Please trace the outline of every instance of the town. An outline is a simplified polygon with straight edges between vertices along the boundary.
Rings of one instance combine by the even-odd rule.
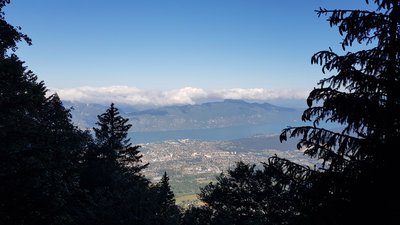
[[[193,196],[200,192],[200,188],[211,182],[215,182],[215,177],[231,168],[235,167],[236,162],[255,163],[259,165],[263,162],[267,161],[269,157],[276,155],[307,166],[312,167],[319,162],[313,161],[309,158],[304,156],[302,151],[292,148],[287,150],[270,148],[267,145],[263,150],[250,148],[247,150],[242,150],[249,140],[247,139],[231,141],[208,141],[198,140],[182,139],[153,143],[142,144],[140,150],[143,155],[142,161],[150,164],[143,172],[146,177],[156,182],[161,179],[163,173],[165,172],[169,175],[172,188],[178,200],[180,197]],[[254,144],[258,141],[267,139],[268,137],[262,138],[252,138]],[[188,201],[186,204],[194,202]],[[197,200],[193,197],[192,199]]]

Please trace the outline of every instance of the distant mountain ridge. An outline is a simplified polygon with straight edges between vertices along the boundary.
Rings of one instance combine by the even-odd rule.
[[[116,105],[120,110],[122,116],[128,118],[133,126],[132,131],[137,132],[162,131],[188,130],[216,128],[221,128],[248,125],[263,124],[281,122],[285,124],[299,119],[301,114],[302,110],[274,105],[267,103],[252,103],[241,100],[226,100],[219,102],[209,102],[201,104],[190,105],[168,106],[152,109],[141,110],[129,105]],[[69,108],[72,108],[72,115],[74,123],[81,128],[92,128],[97,120],[97,116],[105,111],[109,107],[106,105],[65,101],[64,105]]]

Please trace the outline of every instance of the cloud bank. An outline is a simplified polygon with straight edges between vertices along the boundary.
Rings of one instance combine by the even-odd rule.
[[[215,90],[207,90],[200,88],[190,87],[186,87],[178,89],[157,91],[145,90],[134,87],[122,86],[96,87],[84,86],[84,87],[60,89],[51,89],[50,92],[54,92],[58,94],[62,100],[66,100],[76,102],[82,102],[108,104],[111,102],[122,104],[141,106],[163,106],[174,105],[195,104],[211,100],[216,101],[218,100],[229,99],[255,101],[265,101],[281,99],[291,99],[295,100],[300,99],[305,99],[309,92],[305,90],[291,90],[255,88],[238,88]]]

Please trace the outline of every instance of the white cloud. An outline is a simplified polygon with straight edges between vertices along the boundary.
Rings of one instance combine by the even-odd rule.
[[[162,98],[168,102],[174,103],[177,104],[195,104],[197,99],[207,98],[208,94],[205,90],[199,88],[185,87],[184,88],[171,90],[162,92]]]
[[[84,87],[60,89],[51,89],[51,92],[56,92],[62,100],[67,100],[71,101],[97,103],[105,103],[107,104],[111,102],[142,106],[158,106],[190,104],[207,101],[208,99],[217,100],[230,99],[243,100],[264,101],[280,99],[305,99],[309,91],[303,90],[290,90],[254,88],[239,88],[216,90],[207,90],[199,88],[189,87],[178,89],[159,91],[152,91],[140,89],[135,87],[121,86],[99,87],[94,87],[84,86]]]

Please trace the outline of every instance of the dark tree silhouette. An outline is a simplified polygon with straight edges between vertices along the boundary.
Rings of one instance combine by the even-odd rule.
[[[153,203],[158,201],[166,203],[168,207],[173,208],[173,193],[169,190],[168,177],[164,177],[157,196],[150,188],[150,182],[139,172],[148,165],[142,165],[138,150],[139,146],[131,146],[126,134],[131,126],[127,124],[128,120],[121,117],[113,104],[107,112],[99,116],[99,128],[95,128],[95,140],[86,132],[80,130],[72,124],[70,110],[63,107],[61,100],[56,94],[48,96],[44,83],[37,80],[37,76],[25,67],[23,62],[15,55],[18,42],[24,41],[31,45],[29,37],[21,33],[19,27],[15,27],[5,22],[3,9],[10,1],[0,0],[0,196],[0,224],[16,225],[43,224],[120,224],[150,224],[161,210],[167,208]]]
[[[115,108],[113,102],[104,114],[97,116],[99,121],[95,123],[100,127],[98,128],[93,128],[95,134],[95,138],[96,144],[102,147],[112,150],[109,154],[111,158],[115,154],[114,160],[118,152],[119,151],[126,147],[129,147],[129,141],[130,141],[127,137],[128,130],[130,129],[132,125],[127,123],[128,119],[120,117],[119,112],[117,108]]]
[[[321,80],[318,87],[311,92],[307,100],[309,108],[303,113],[302,120],[307,121],[312,121],[314,125],[284,129],[281,135],[281,140],[285,140],[289,137],[301,136],[298,148],[305,148],[305,154],[323,160],[326,180],[329,185],[325,192],[321,192],[321,198],[330,199],[325,204],[325,211],[319,215],[335,214],[337,223],[380,224],[388,224],[393,223],[395,216],[394,206],[398,203],[399,195],[395,187],[394,180],[399,170],[396,164],[397,156],[396,152],[400,144],[400,91],[400,38],[399,23],[400,19],[399,2],[394,0],[375,0],[376,10],[372,11],[362,10],[329,10],[321,8],[317,11],[318,15],[328,15],[328,20],[331,26],[337,26],[340,33],[343,37],[342,47],[345,51],[355,43],[364,44],[369,44],[369,49],[338,55],[331,50],[318,52],[312,58],[312,63],[323,65],[322,71],[334,73],[329,77]],[[342,132],[334,132],[320,127],[319,125],[326,122],[332,122],[344,125]]]
[[[194,219],[197,224],[292,224],[299,223],[307,217],[306,210],[300,211],[305,206],[312,207],[313,200],[312,196],[314,189],[310,182],[318,178],[318,172],[307,167],[296,164],[284,159],[279,158],[275,156],[270,158],[267,163],[263,163],[262,168],[256,170],[256,165],[250,165],[242,162],[238,162],[233,170],[228,170],[226,174],[218,175],[216,184],[212,183],[201,189],[200,199],[207,204],[206,210],[204,208],[199,208],[190,213],[186,213],[184,219],[189,221]],[[203,221],[196,219],[197,217],[192,214],[197,213],[208,213],[212,219]]]
[[[320,81],[319,86],[312,91],[307,100],[309,108],[303,112],[302,120],[313,122],[313,126],[291,127],[283,130],[280,138],[282,142],[289,137],[301,137],[298,148],[304,150],[306,155],[319,159],[322,163],[321,168],[312,169],[298,165],[287,160],[274,157],[265,164],[263,170],[256,171],[253,166],[239,163],[235,169],[228,171],[228,175],[219,176],[216,184],[211,184],[202,189],[201,199],[206,203],[205,207],[192,209],[183,217],[198,224],[395,224],[396,209],[400,196],[395,184],[398,171],[396,152],[400,144],[399,130],[400,104],[400,83],[399,2],[392,0],[375,0],[373,4],[377,6],[376,11],[358,10],[329,10],[321,8],[317,12],[319,16],[327,15],[331,26],[337,26],[343,38],[342,46],[345,51],[356,42],[369,44],[370,49],[338,55],[331,50],[318,52],[312,58],[312,63],[323,65],[323,72],[335,74]],[[339,132],[329,130],[323,127],[325,122],[343,125],[343,130]],[[198,214],[207,212],[211,216],[212,220],[201,223]]]
[[[5,22],[3,8],[10,2],[2,0],[0,6],[0,119],[0,224],[69,224],[73,219],[68,209],[78,188],[79,175],[78,171],[79,165],[77,158],[86,148],[86,142],[91,136],[80,131],[71,124],[69,111],[63,107],[57,95],[46,96],[47,91],[43,82],[37,81],[37,76],[26,68],[23,62],[13,53],[17,48],[17,42],[24,41],[31,45],[31,41],[26,35],[21,33],[19,27],[15,27]]]
[[[110,158],[110,160],[117,160],[124,165],[128,166],[133,173],[138,173],[149,164],[141,165],[140,164],[142,156],[138,154],[141,152],[137,150],[141,147],[139,146],[133,146],[130,142],[130,138],[127,138],[128,132],[132,125],[131,124],[127,124],[129,120],[120,116],[119,110],[112,103],[109,109],[104,113],[98,116],[99,121],[95,124],[100,128],[93,128],[95,132],[95,141],[101,151],[102,157]]]
[[[7,55],[7,51],[11,50],[11,51],[15,52],[17,49],[17,43],[21,41],[25,41],[27,44],[31,45],[32,43],[31,39],[25,34],[24,35],[21,31],[20,33],[21,28],[17,26],[18,27],[11,25],[6,21],[5,21],[3,8],[8,4],[10,3],[10,0],[0,0],[0,56],[3,60]]]
[[[180,213],[178,208],[175,203],[175,196],[171,189],[169,182],[169,177],[165,171],[164,173],[159,183],[158,183],[153,187],[155,195],[155,200],[154,202],[157,206],[155,211],[156,211],[154,219],[154,224],[169,225],[178,224],[180,219]]]
[[[132,146],[128,137],[127,139],[128,131],[131,126],[126,119],[121,116],[118,109],[112,103],[105,113],[98,116],[98,128],[94,128],[95,134],[94,142],[84,156],[83,161],[80,184],[85,191],[83,205],[83,213],[78,213],[79,221],[86,224],[140,224],[153,219],[156,214],[152,205],[155,197],[151,195],[150,182],[139,172],[149,164],[141,164],[141,156],[138,150],[139,146]]]
[[[212,209],[209,207],[191,207],[184,212],[181,223],[183,225],[210,225],[212,220],[213,220]]]
[[[97,124],[100,128],[93,128],[95,135],[94,144],[86,154],[85,157],[84,169],[82,175],[81,183],[82,187],[92,190],[98,187],[102,188],[112,185],[115,180],[115,177],[118,177],[120,173],[129,173],[134,176],[140,176],[140,171],[149,165],[147,164],[141,165],[141,158],[142,156],[138,150],[141,146],[132,146],[128,137],[127,139],[128,132],[132,125],[128,124],[128,119],[124,118],[120,115],[119,111],[112,103],[105,113],[99,115]]]

